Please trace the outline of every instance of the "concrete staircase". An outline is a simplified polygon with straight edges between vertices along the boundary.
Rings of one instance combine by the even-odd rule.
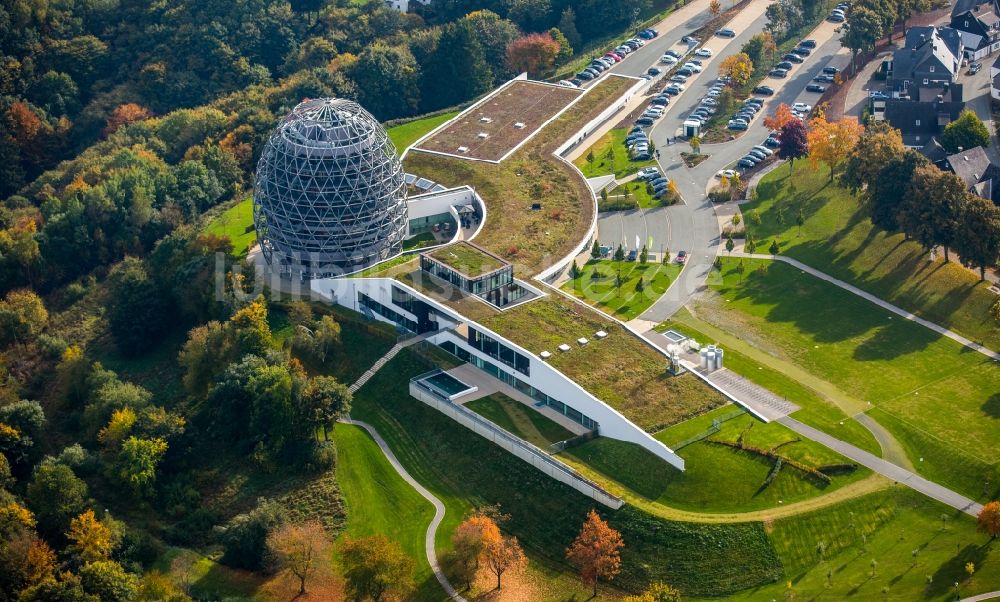
[[[353,383],[349,388],[350,392],[353,394],[368,382],[377,372],[397,355],[404,348],[424,340],[435,333],[428,333],[423,335],[417,336],[398,342],[391,348]]]

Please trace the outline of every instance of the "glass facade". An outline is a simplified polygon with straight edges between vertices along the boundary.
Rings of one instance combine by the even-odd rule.
[[[500,342],[470,326],[468,330],[467,342],[470,346],[511,367],[525,375],[530,377],[530,362],[529,358]]]
[[[358,292],[358,302],[361,307],[379,315],[393,322],[399,326],[414,333],[418,332],[418,326],[417,322],[387,307],[371,298],[368,295]]]
[[[414,236],[428,232],[432,232],[435,225],[445,223],[449,223],[453,233],[457,225],[454,218],[450,213],[447,212],[425,217],[409,219],[409,235]]]
[[[488,361],[484,360],[449,341],[441,342],[440,347],[462,360],[471,364],[500,380],[524,394],[568,417],[572,420],[591,430],[595,430],[600,426],[596,421],[567,405],[553,398],[513,375],[501,369],[496,365]]]

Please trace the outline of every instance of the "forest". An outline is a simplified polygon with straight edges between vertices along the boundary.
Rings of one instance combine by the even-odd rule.
[[[154,567],[170,548],[219,549],[221,563],[237,569],[266,570],[266,535],[297,511],[274,501],[257,501],[256,491],[276,497],[304,484],[321,482],[337,456],[325,427],[351,408],[347,383],[360,374],[347,344],[372,328],[353,317],[286,300],[275,302],[251,295],[255,281],[227,238],[203,233],[207,212],[250,194],[257,156],[275,123],[302,99],[329,96],[355,98],[384,123],[462,106],[514,75],[519,64],[510,57],[530,55],[540,77],[551,77],[559,64],[670,6],[663,1],[441,0],[402,14],[379,0],[260,0],[140,2],[133,0],[0,0],[0,509],[0,600],[183,600],[188,598]]]

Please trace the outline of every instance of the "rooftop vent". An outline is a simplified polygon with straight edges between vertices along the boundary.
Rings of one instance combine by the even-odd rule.
[[[464,146],[459,146],[457,150],[461,153],[466,153],[469,151],[468,147]]]
[[[485,139],[489,137],[489,134],[485,132],[481,132],[478,134],[478,138],[483,139]]]
[[[539,355],[543,360],[551,357],[551,353],[548,351],[541,351]]]
[[[559,345],[558,349],[563,352],[569,351],[571,349],[569,345],[564,343]]]
[[[524,123],[522,122],[516,122],[513,126],[517,129],[523,129],[526,127]]]
[[[481,123],[492,123],[492,118],[488,117],[481,117],[480,120]]]

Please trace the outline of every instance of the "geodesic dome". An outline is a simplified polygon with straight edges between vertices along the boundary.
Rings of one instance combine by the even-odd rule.
[[[400,253],[407,226],[406,191],[403,171],[394,146],[377,120],[357,103],[344,99],[326,98],[303,101],[279,123],[266,144],[257,166],[253,202],[254,224],[264,257],[275,271],[304,279],[329,276],[357,270]]]

